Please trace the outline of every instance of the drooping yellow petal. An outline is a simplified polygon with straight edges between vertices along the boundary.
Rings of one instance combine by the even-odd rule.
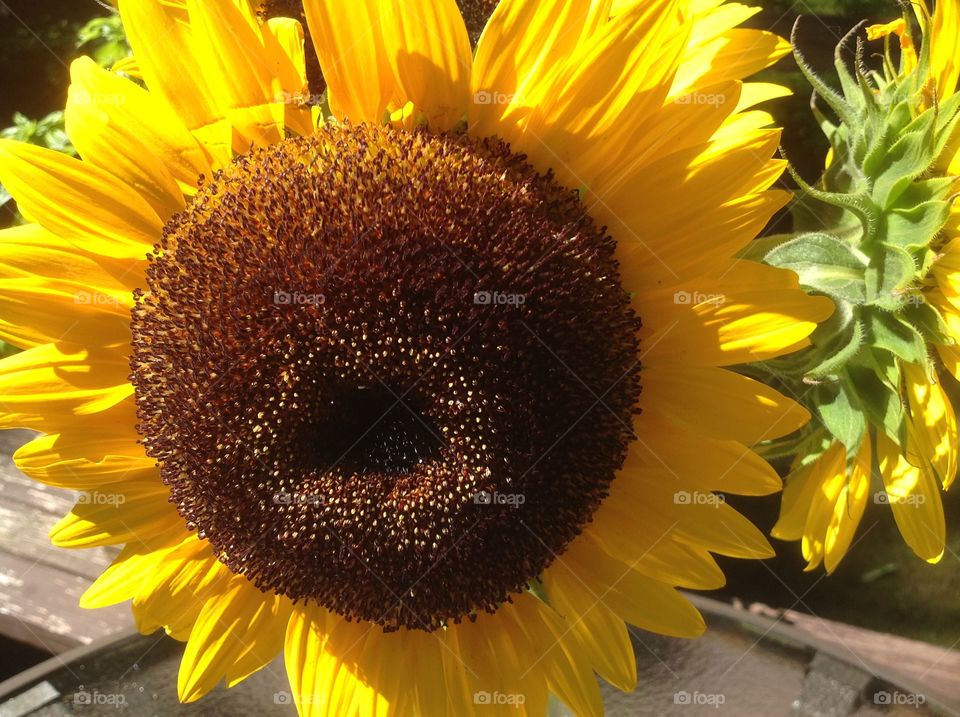
[[[790,541],[803,539],[803,533],[815,494],[820,484],[820,474],[817,470],[817,460],[792,471],[786,478],[784,489],[781,499],[780,514],[777,522],[771,530],[771,535],[777,539]]]
[[[802,542],[802,553],[808,564],[805,570],[811,570],[819,566],[823,559],[828,535],[828,528],[837,510],[837,503],[842,490],[847,481],[847,450],[841,443],[834,443],[818,462],[814,471],[813,480],[816,486],[812,498],[808,515],[804,526]]]
[[[113,175],[93,165],[52,150],[9,140],[0,140],[0,181],[17,201],[23,211],[45,229],[94,253],[116,258],[143,260],[160,236],[162,223],[153,208],[137,193]]]
[[[333,0],[307,0],[304,5],[310,29],[328,87],[331,110],[338,119],[347,118],[354,122],[380,123],[385,112],[392,112],[411,102],[435,129],[448,130],[466,113],[472,60],[467,30],[454,0],[415,0],[411,2],[362,0],[349,5]]]
[[[193,702],[211,690],[223,679],[229,688],[270,662],[282,650],[286,627],[292,607],[289,600],[268,592],[262,592],[243,575],[233,575],[227,579],[205,603],[193,627],[181,661],[178,680],[178,692],[181,702]]]
[[[849,548],[866,506],[870,488],[873,456],[869,434],[864,437],[861,448],[849,471],[848,480],[841,490],[835,505],[834,513],[828,526],[824,549],[824,564],[828,573],[834,572]]]
[[[916,364],[903,364],[902,369],[906,387],[912,425],[910,433],[916,443],[918,454],[915,459],[910,455],[912,462],[918,464],[922,461],[928,462],[942,483],[944,490],[948,489],[956,477],[957,471],[958,435],[955,414],[951,403],[936,375],[928,375],[926,368]]]
[[[936,563],[943,557],[945,541],[945,521],[940,493],[934,476],[930,468],[913,466],[902,453],[899,447],[883,433],[877,433],[877,455],[885,489],[885,495],[900,531],[907,543],[917,555],[928,562]]]

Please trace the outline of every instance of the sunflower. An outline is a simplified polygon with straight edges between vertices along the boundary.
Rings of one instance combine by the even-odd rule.
[[[752,559],[772,555],[765,537],[714,491],[753,495],[778,491],[780,478],[746,445],[795,431],[810,417],[797,403],[724,367],[796,351],[834,306],[801,290],[795,274],[735,257],[789,197],[769,188],[783,170],[770,117],[753,106],[784,91],[740,79],[783,56],[788,46],[774,35],[736,28],[753,10],[715,2],[499,3],[473,53],[454,0],[423,2],[305,2],[305,15],[329,92],[318,105],[301,101],[306,88],[302,29],[291,19],[262,20],[250,4],[229,0],[121,0],[119,7],[145,87],[79,59],[73,66],[66,122],[83,161],[22,144],[0,143],[0,177],[32,224],[2,233],[0,335],[27,349],[0,364],[4,427],[33,427],[44,434],[17,451],[16,464],[38,481],[85,491],[74,509],[50,533],[55,546],[124,545],[119,557],[82,597],[88,608],[130,601],[140,631],[163,630],[186,645],[177,685],[182,701],[195,701],[222,681],[234,685],[284,652],[293,696],[302,714],[464,714],[511,709],[542,716],[551,692],[581,716],[603,712],[595,672],[625,691],[638,679],[626,623],[670,635],[694,637],[705,629],[701,616],[676,588],[715,589],[725,580],[711,553]]]
[[[769,454],[794,456],[783,495],[781,515],[772,535],[783,540],[801,540],[808,571],[822,564],[833,573],[849,549],[868,502],[889,505],[904,540],[920,558],[935,564],[944,554],[945,522],[940,491],[949,489],[957,473],[957,423],[947,384],[960,376],[960,292],[960,243],[954,199],[960,160],[957,150],[960,98],[957,91],[960,26],[956,1],[939,2],[933,17],[921,5],[890,24],[867,27],[866,40],[884,40],[883,72],[844,71],[842,94],[826,86],[799,60],[819,95],[837,117],[836,124],[820,115],[833,149],[820,187],[807,187],[797,217],[801,232],[770,249],[764,258],[771,265],[796,268],[809,291],[833,297],[838,312],[814,334],[812,347],[790,358],[764,366],[787,392],[796,394],[817,417],[797,435],[770,446]],[[914,42],[913,27],[923,29],[923,43]],[[899,66],[892,56],[891,39],[899,46]]]

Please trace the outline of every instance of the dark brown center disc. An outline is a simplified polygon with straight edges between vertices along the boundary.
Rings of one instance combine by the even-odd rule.
[[[187,211],[172,219],[155,251],[133,314],[132,368],[143,440],[184,519],[217,548],[224,563],[260,586],[299,600],[312,600],[348,618],[428,630],[496,606],[534,579],[589,521],[624,459],[639,393],[638,322],[620,285],[613,242],[590,218],[576,195],[534,170],[502,142],[366,126],[332,126],[310,139],[291,139],[241,158],[202,188]]]

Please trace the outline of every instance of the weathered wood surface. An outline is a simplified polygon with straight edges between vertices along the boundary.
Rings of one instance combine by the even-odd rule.
[[[68,550],[52,547],[48,537],[49,529],[72,508],[75,495],[72,491],[46,486],[26,478],[14,465],[10,457],[14,450],[28,440],[31,434],[24,431],[0,431],[0,634],[57,654],[74,647],[128,628],[132,622],[128,604],[94,611],[79,608],[78,601],[85,589],[110,563],[116,553],[115,549]]]

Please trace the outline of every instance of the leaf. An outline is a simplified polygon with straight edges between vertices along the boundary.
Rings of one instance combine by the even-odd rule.
[[[767,264],[796,272],[802,286],[853,303],[863,303],[866,297],[864,282],[865,262],[854,253],[848,245],[827,234],[815,233],[803,235],[775,247],[763,258]]]

